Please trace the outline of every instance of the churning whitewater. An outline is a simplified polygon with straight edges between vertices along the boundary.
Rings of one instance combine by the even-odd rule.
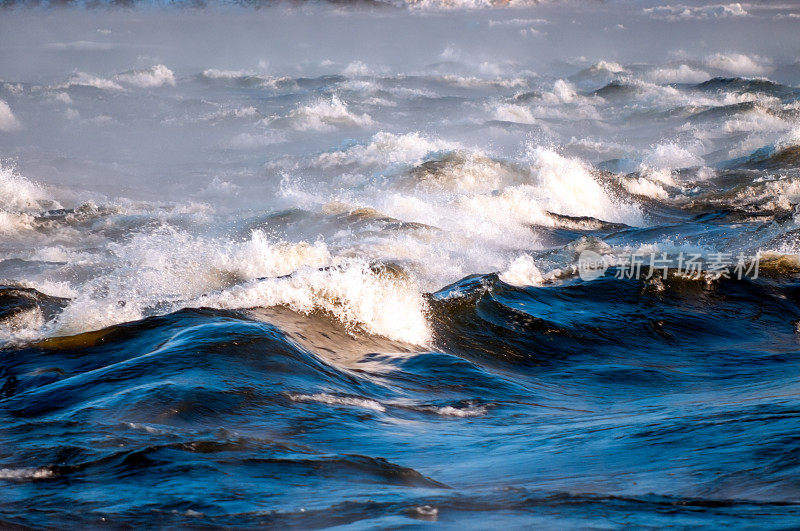
[[[800,9],[790,3],[598,2],[424,2],[377,4],[55,6],[0,3],[0,452],[0,524],[45,527],[90,525],[396,527],[436,521],[453,527],[794,526],[800,517],[800,457],[795,449],[800,416]],[[602,267],[586,273],[587,255]]]

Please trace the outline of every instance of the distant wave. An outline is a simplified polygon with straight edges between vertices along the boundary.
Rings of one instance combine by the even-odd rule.
[[[0,8],[40,7],[59,8],[71,7],[89,9],[93,8],[152,9],[170,9],[174,8],[185,9],[199,9],[211,7],[229,7],[257,9],[283,5],[324,4],[345,7],[407,8],[427,10],[477,9],[498,7],[535,5],[547,0],[0,0]]]

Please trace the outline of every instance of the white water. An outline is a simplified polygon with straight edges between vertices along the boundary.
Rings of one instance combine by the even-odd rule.
[[[189,306],[240,308],[284,304],[300,312],[325,311],[350,329],[423,345],[432,339],[423,295],[469,274],[498,271],[509,284],[539,285],[560,262],[532,257],[553,245],[548,230],[578,226],[556,214],[642,227],[651,224],[644,201],[682,201],[707,179],[716,164],[770,144],[797,145],[797,103],[746,90],[701,91],[674,84],[696,84],[717,76],[765,77],[795,88],[800,80],[800,40],[793,6],[736,4],[566,3],[487,8],[481,3],[415,3],[410,8],[363,10],[321,6],[191,10],[4,11],[0,23],[0,279],[75,299],[57,319],[46,323],[36,314],[3,331],[0,340],[70,334]],[[776,204],[791,207],[799,192],[791,178],[742,192],[736,201],[755,201],[773,193]],[[694,120],[688,118],[706,109],[757,101],[753,109]],[[625,94],[594,92],[615,79],[627,86]],[[679,238],[662,242],[666,247],[683,245]],[[616,174],[600,174],[603,163]]]

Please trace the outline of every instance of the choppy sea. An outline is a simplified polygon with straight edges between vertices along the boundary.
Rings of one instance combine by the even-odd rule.
[[[146,4],[4,4],[0,11],[0,526],[44,528],[148,527],[417,528],[798,527],[800,520],[800,7],[791,3],[606,2],[556,1],[493,5],[476,0],[425,0],[407,3]]]

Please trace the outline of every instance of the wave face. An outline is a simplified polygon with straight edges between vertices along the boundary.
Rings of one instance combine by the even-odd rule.
[[[60,8],[3,3],[0,21],[0,386],[0,527],[397,527],[430,523],[477,527],[793,527],[800,516],[798,346],[800,323],[800,72],[795,51],[798,10],[791,5],[426,1],[373,4],[192,4],[148,3],[88,10],[98,2]]]

